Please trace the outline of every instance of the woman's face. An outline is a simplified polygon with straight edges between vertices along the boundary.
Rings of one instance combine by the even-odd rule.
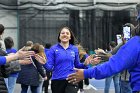
[[[71,35],[69,30],[65,28],[63,28],[60,33],[60,35],[59,39],[60,39],[62,43],[68,43],[71,38]]]

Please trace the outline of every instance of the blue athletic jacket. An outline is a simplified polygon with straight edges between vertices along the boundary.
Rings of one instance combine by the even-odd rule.
[[[44,66],[47,69],[45,70],[52,71],[52,80],[56,79],[58,80],[62,80],[66,79],[68,75],[74,72],[74,70],[72,69],[77,68],[87,68],[87,67],[80,63],[78,49],[76,46],[70,44],[68,48],[66,49],[65,49],[59,44],[55,44],[57,45],[52,46],[49,51],[49,54],[47,56],[47,60],[48,60]]]
[[[110,58],[108,62],[106,62],[103,64],[97,66],[93,68],[90,68],[86,70],[84,70],[84,76],[85,78],[89,78],[102,79],[117,73],[122,71],[126,69],[128,69],[130,73],[131,76],[130,77],[131,86],[134,92],[135,91],[140,91],[140,36],[136,36],[132,38],[129,41],[119,49],[117,53]]]

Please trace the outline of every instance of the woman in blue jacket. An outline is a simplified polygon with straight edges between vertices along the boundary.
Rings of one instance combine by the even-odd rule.
[[[51,71],[52,71],[52,83],[51,85],[52,93],[77,93],[77,91],[78,89],[76,84],[72,84],[68,83],[66,79],[68,74],[70,74],[74,72],[74,68],[87,68],[84,64],[80,63],[78,49],[74,44],[74,36],[70,28],[66,27],[62,27],[60,30],[58,37],[58,44],[56,44],[50,48],[49,53],[47,56],[47,62],[45,63],[43,63],[46,70]]]

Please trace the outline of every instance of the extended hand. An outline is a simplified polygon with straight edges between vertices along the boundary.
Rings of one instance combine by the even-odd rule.
[[[31,58],[26,58],[22,60],[19,60],[19,62],[21,65],[25,65],[33,63],[32,62]]]
[[[106,54],[106,52],[102,49],[99,48],[94,50],[97,55],[100,54]]]
[[[35,54],[35,59],[42,64],[45,64],[46,63],[46,59],[37,54]]]
[[[21,50],[17,51],[15,55],[17,55],[18,59],[30,58],[30,56],[34,56],[34,51],[24,51]]]
[[[97,56],[97,58],[95,55],[91,55],[87,57],[85,61],[85,63],[88,63],[89,65],[89,63],[93,65],[97,64],[102,60],[99,58],[102,58]],[[94,56],[95,56],[95,57],[94,58]]]
[[[69,74],[67,79],[69,83],[73,83],[73,84],[77,83],[82,80],[84,79],[84,71],[83,73],[84,69],[76,69],[75,67],[75,73]]]

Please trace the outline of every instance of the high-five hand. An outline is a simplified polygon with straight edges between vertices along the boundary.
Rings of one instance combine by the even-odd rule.
[[[35,54],[35,59],[42,64],[45,64],[47,60],[47,59],[44,58],[37,54]]]
[[[67,79],[69,83],[73,83],[73,84],[77,83],[82,80],[84,79],[84,74],[83,73],[84,69],[76,69],[75,67],[75,73],[73,73],[67,76],[69,77]]]
[[[95,55],[91,55],[87,57],[85,61],[87,63],[91,63],[93,65],[100,63],[101,59],[99,58],[102,58],[97,56],[97,58]]]

